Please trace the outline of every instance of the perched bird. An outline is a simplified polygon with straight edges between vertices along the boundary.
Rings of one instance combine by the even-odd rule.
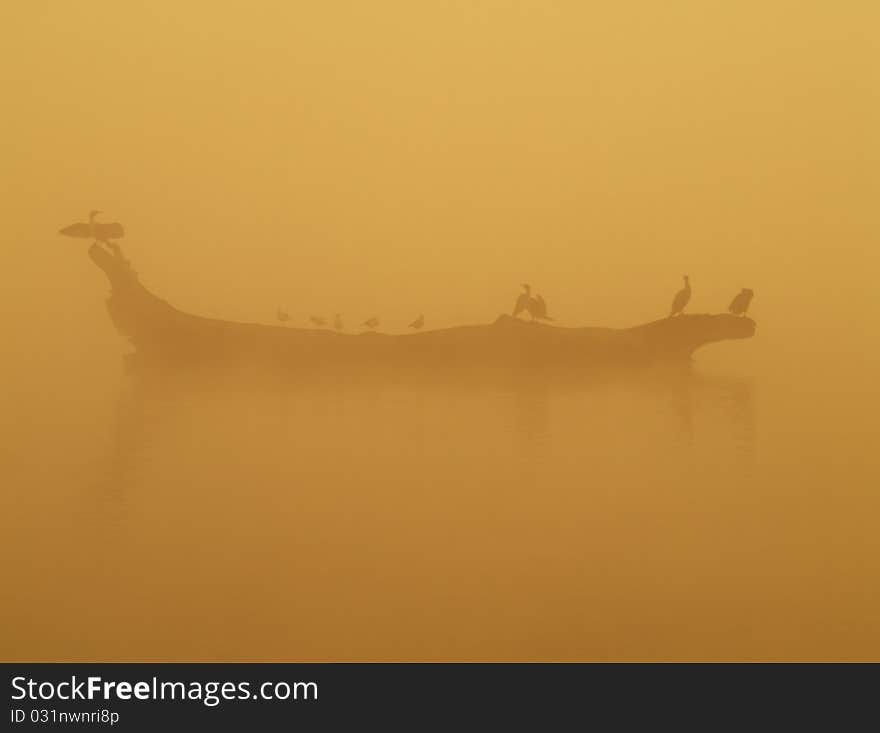
[[[730,304],[729,308],[729,312],[735,315],[743,315],[747,312],[754,294],[753,290],[747,288],[743,288],[740,293],[736,295]]]
[[[326,325],[326,319],[322,317],[311,316],[309,320],[314,325],[317,327],[322,327]]]
[[[284,310],[279,307],[277,310],[277,319],[281,322],[285,322],[289,321],[289,314]]]
[[[416,320],[409,324],[409,328],[421,329],[424,325],[424,317],[422,313]]]
[[[380,321],[377,317],[372,317],[364,321],[361,325],[367,327],[371,329],[375,329],[379,325]]]
[[[533,296],[531,294],[531,288],[529,284],[523,284],[524,292],[518,298],[515,305],[513,316],[517,317],[520,313],[524,311],[528,312],[532,320],[553,320],[547,313],[546,303],[540,294]]]
[[[673,300],[671,308],[670,317],[681,314],[691,298],[691,288],[688,275],[683,276],[684,283],[684,287],[678,291]]]
[[[338,331],[344,330],[344,325],[342,320],[340,314],[336,313],[334,320],[334,329]]]
[[[124,238],[124,229],[120,223],[105,223],[95,221],[95,217],[103,212],[97,210],[91,210],[88,223],[78,222],[59,230],[59,234],[70,237],[92,239],[96,242],[101,242],[111,247],[114,251],[119,252],[118,245],[109,240]]]

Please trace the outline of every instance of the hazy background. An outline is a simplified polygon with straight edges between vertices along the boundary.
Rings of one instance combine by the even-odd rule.
[[[8,659],[459,659],[880,658],[876,432],[880,122],[880,8],[873,2],[623,2],[594,7],[574,2],[380,2],[366,3],[7,3],[0,11],[0,206],[3,210],[0,324],[4,337],[0,449],[3,552],[0,655]],[[55,235],[94,207],[126,225],[125,250],[147,287],[183,309],[216,317],[271,322],[279,305],[302,327],[308,316],[341,313],[349,326],[377,314],[395,332],[423,311],[429,327],[488,321],[510,308],[522,282],[532,282],[562,325],[629,325],[664,316],[683,273],[693,278],[692,312],[721,312],[741,286],[755,289],[756,339],[707,348],[690,379],[481,387],[408,384],[371,390],[248,384],[140,386],[120,372],[125,345],[104,313],[105,279],[86,257],[87,243]]]

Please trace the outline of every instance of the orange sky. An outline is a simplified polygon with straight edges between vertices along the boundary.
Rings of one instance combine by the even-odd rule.
[[[192,309],[257,320],[281,303],[296,312],[382,313],[401,320],[425,310],[433,324],[489,319],[508,307],[522,280],[532,281],[564,322],[623,325],[662,313],[685,272],[694,279],[694,309],[721,310],[740,287],[750,285],[767,308],[784,292],[778,307],[790,315],[816,308],[815,295],[848,284],[859,307],[877,309],[871,293],[877,270],[880,53],[871,35],[880,18],[876,3],[743,2],[734,4],[626,2],[598,8],[575,2],[412,2],[384,0],[372,3],[23,3],[3,11],[0,77],[5,101],[2,119],[5,201],[24,260],[43,241],[70,257],[79,245],[55,238],[56,229],[99,207],[128,227],[126,250],[145,279],[165,296]]]

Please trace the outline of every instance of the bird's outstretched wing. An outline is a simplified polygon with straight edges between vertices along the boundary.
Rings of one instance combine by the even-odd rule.
[[[124,229],[120,223],[94,223],[94,230],[89,223],[78,222],[59,230],[60,235],[79,238],[94,238],[100,240],[118,239],[124,237]]]
[[[541,318],[547,318],[547,309],[546,304],[542,296],[539,293],[535,298],[537,306],[537,311],[536,315]]]
[[[124,238],[124,229],[122,225],[116,221],[112,223],[95,223],[95,232],[99,240]]]
[[[70,237],[89,238],[92,236],[92,231],[90,225],[86,223],[80,222],[73,224],[59,230],[59,234]]]
[[[518,298],[516,302],[513,314],[514,317],[518,316],[521,312],[527,310],[529,303],[529,297],[526,293],[522,293]]]
[[[537,295],[536,298],[537,317],[543,320],[550,321],[555,320],[547,314],[547,307],[545,301],[541,295]]]

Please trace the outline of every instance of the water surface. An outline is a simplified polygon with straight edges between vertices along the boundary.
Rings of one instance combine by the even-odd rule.
[[[812,375],[731,374],[708,351],[689,369],[596,375],[556,382],[536,376],[461,379],[421,374],[368,383],[316,378],[311,382],[274,375],[175,375],[149,379],[126,376],[115,359],[97,362],[89,380],[33,364],[23,387],[34,389],[3,437],[13,480],[6,482],[2,527],[5,547],[4,658],[52,660],[534,660],[874,658],[880,649],[876,521],[877,498],[864,479],[876,465],[857,429],[843,445],[835,432],[859,403],[803,403],[805,391],[821,385]],[[727,354],[756,347],[757,340],[714,347]]]

